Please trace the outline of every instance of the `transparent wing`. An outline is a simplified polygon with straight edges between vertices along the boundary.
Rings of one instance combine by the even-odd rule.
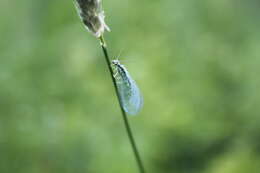
[[[123,106],[123,109],[130,115],[136,115],[141,109],[143,105],[143,98],[138,87],[136,83],[131,77],[125,68],[124,69],[124,73],[119,72],[118,75],[118,77],[116,79],[119,92]]]

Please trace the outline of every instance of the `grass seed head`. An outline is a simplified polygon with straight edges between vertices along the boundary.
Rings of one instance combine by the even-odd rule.
[[[105,24],[104,18],[105,18],[104,12],[102,8],[101,0],[75,0],[76,7],[79,15],[81,19],[88,31],[90,31],[94,36],[98,38],[103,34],[105,30],[110,31],[109,27]]]

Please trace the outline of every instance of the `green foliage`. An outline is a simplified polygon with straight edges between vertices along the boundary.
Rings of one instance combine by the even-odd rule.
[[[260,63],[259,4],[258,0],[250,1],[233,0],[183,1],[164,0],[160,1],[110,1],[104,0],[103,5],[106,15],[106,22],[113,31],[105,34],[111,56],[123,50],[121,62],[127,67],[132,76],[137,82],[144,96],[144,107],[139,116],[130,118],[138,145],[149,173],[258,173],[260,168],[260,145],[259,124],[260,120],[259,67]],[[72,2],[56,0],[32,1],[34,0],[14,1],[1,0],[0,55],[0,173],[43,173],[47,172],[58,173],[129,173],[138,172],[124,127],[112,85],[98,41],[85,30],[77,15]]]

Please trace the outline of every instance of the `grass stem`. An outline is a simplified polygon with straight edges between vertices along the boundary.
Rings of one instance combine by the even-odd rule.
[[[130,141],[133,152],[138,166],[139,170],[140,173],[145,173],[144,165],[143,164],[137,147],[135,141],[134,136],[133,136],[131,128],[126,113],[123,108],[122,101],[121,101],[118,89],[115,78],[114,78],[113,74],[113,70],[111,66],[111,62],[108,54],[107,47],[106,43],[103,36],[102,36],[98,39],[100,39],[101,46],[105,57],[106,63],[108,67],[113,84],[119,104],[124,122],[124,123],[128,137]]]

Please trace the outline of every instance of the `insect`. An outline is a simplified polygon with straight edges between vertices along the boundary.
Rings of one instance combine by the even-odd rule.
[[[120,98],[124,111],[128,113],[130,115],[136,115],[141,109],[143,105],[143,98],[137,85],[135,81],[134,81],[125,67],[125,66],[120,63],[119,60],[112,60],[112,65],[114,68],[114,75],[118,89]]]

